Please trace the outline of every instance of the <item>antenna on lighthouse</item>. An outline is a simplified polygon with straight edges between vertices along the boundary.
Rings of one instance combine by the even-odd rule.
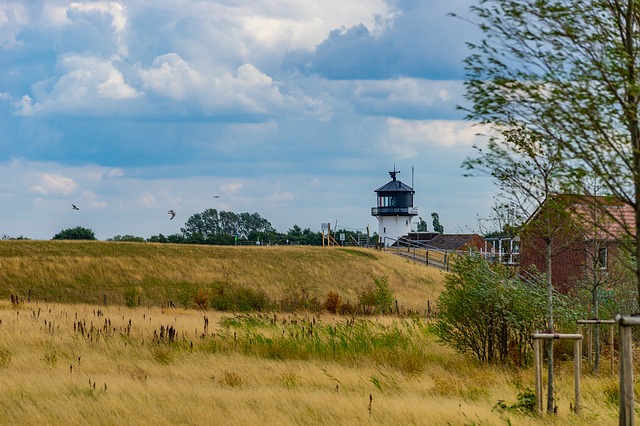
[[[414,184],[414,166],[411,166],[412,173],[411,176],[411,186],[414,190],[415,189]]]

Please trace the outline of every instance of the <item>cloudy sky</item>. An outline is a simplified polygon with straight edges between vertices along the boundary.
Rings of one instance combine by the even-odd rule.
[[[388,171],[397,167],[400,179],[416,189],[414,204],[431,228],[431,212],[438,212],[446,233],[478,231],[477,217],[487,217],[495,190],[487,178],[464,178],[460,163],[474,152],[477,131],[455,107],[464,103],[462,60],[466,54],[465,42],[478,38],[478,30],[463,20],[446,16],[451,11],[465,16],[474,0],[224,0],[18,1],[6,0],[0,3],[0,203],[0,234],[48,240],[62,229],[78,226],[91,228],[99,239],[128,234],[145,237],[178,233],[190,215],[212,208],[237,212],[257,212],[282,233],[296,225],[318,231],[323,222],[351,229],[377,229],[377,220],[369,214],[375,203],[375,189],[389,181]],[[177,211],[176,219],[169,221],[168,209]]]

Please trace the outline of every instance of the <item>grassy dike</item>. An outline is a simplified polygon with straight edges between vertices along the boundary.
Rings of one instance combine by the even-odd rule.
[[[558,360],[556,379],[558,414],[551,416],[535,416],[516,409],[500,409],[517,404],[519,395],[533,387],[533,370],[481,365],[439,344],[429,330],[429,319],[413,316],[344,316],[318,312],[227,313],[181,307],[167,308],[167,301],[221,284],[262,290],[276,300],[302,289],[322,299],[330,290],[352,300],[377,277],[387,276],[390,289],[403,307],[424,309],[424,301],[436,299],[443,286],[443,273],[375,250],[307,247],[218,247],[101,242],[1,241],[0,250],[0,424],[43,425],[72,424],[201,425],[302,425],[405,424],[428,425],[617,425],[617,376],[604,371],[599,375],[582,374],[582,415],[572,414],[573,388],[572,360]],[[143,306],[127,307],[125,298],[132,288],[140,295]],[[14,293],[23,298],[17,305],[9,300]],[[109,299],[106,307],[102,302],[103,293]],[[31,301],[24,300],[31,288]]]
[[[191,307],[197,293],[206,295],[216,288],[243,288],[262,292],[276,302],[296,294],[302,297],[315,297],[322,302],[330,291],[337,292],[343,300],[356,304],[360,292],[372,285],[374,278],[385,277],[401,308],[425,312],[427,300],[434,301],[442,289],[444,273],[372,249],[294,246],[215,246],[85,241],[0,241],[0,298],[9,299],[12,294],[25,298],[31,293],[31,300],[71,303],[103,304],[105,295],[108,304],[122,305],[140,300],[142,306],[166,306],[171,302],[180,307]]]

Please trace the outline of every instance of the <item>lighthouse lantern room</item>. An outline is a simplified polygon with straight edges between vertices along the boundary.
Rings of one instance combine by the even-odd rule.
[[[371,209],[371,214],[377,218],[379,226],[378,231],[380,242],[386,245],[392,245],[398,238],[408,234],[411,230],[411,224],[413,217],[418,215],[417,207],[413,207],[413,196],[415,192],[413,188],[403,183],[397,179],[397,175],[401,171],[396,171],[395,166],[393,171],[389,172],[392,180],[375,191],[377,195],[377,206]]]

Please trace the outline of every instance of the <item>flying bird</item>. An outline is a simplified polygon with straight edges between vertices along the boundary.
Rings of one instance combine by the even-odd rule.
[[[74,204],[70,204],[72,205],[72,209],[75,210],[79,210],[79,208]]]
[[[171,215],[170,220],[174,219],[175,215],[176,217],[176,212],[174,210],[170,210],[169,209],[168,214]]]
[[[219,195],[213,195],[213,198],[218,198],[221,196]]]

